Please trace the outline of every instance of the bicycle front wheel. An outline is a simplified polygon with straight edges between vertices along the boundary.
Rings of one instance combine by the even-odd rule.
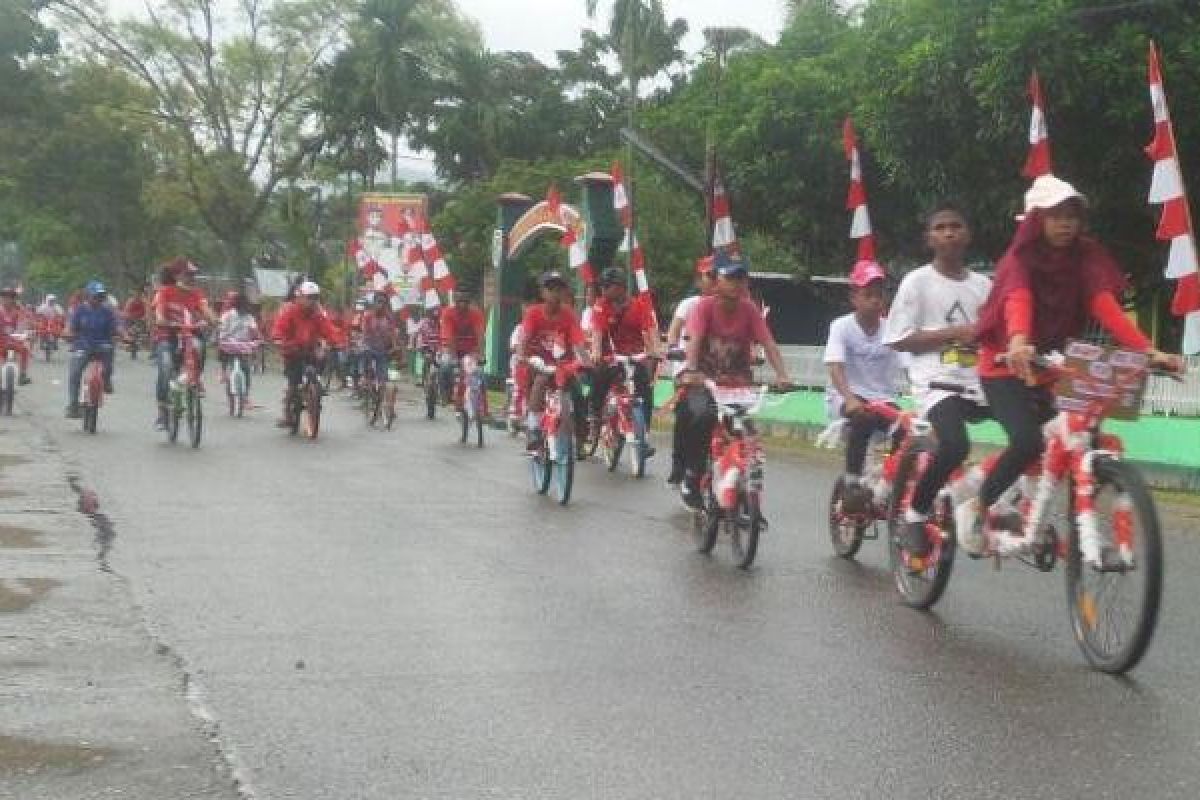
[[[1096,669],[1111,674],[1123,674],[1138,664],[1152,640],[1160,609],[1164,566],[1160,524],[1154,501],[1139,471],[1128,463],[1111,458],[1097,458],[1094,465],[1095,492],[1093,513],[1103,544],[1103,567],[1083,563],[1074,488],[1071,493],[1069,548],[1066,567],[1068,607],[1075,638],[1088,662]]]
[[[947,499],[939,499],[939,506],[934,509],[934,523],[927,526],[930,538],[928,554],[922,558],[912,556],[903,548],[904,513],[908,508],[916,484],[932,457],[930,443],[922,441],[912,443],[902,457],[889,505],[887,522],[890,560],[895,584],[904,604],[917,610],[928,610],[939,600],[946,588],[951,575],[956,546],[953,512]]]
[[[194,386],[190,386],[187,391],[186,408],[187,421],[190,443],[193,448],[198,448],[201,444],[203,432],[203,415],[201,401],[198,390]]]
[[[841,504],[844,498],[845,482],[844,477],[839,477],[835,483],[829,503],[829,531],[834,551],[839,557],[847,559],[853,558],[859,551],[863,542],[866,527],[855,523],[855,521],[847,518],[841,511]]]
[[[731,546],[735,562],[741,569],[749,569],[755,560],[763,524],[763,520],[758,498],[747,492],[742,492],[734,515],[725,518],[729,529]]]
[[[307,384],[305,388],[304,411],[304,433],[310,439],[315,440],[319,435],[322,408],[321,407],[321,389],[318,382],[314,381]]]

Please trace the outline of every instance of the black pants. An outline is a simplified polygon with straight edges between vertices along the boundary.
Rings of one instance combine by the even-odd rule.
[[[595,368],[588,397],[591,415],[599,418],[608,394],[614,382],[624,380],[623,367],[614,364]],[[648,422],[653,412],[653,388],[648,367],[644,364],[638,364],[634,367],[634,379],[637,395],[642,400],[645,418]]]
[[[982,387],[990,405],[993,417],[1001,424],[1009,439],[1009,444],[984,482],[981,492],[981,502],[985,508],[991,506],[1019,478],[1023,471],[1040,458],[1044,450],[1042,426],[1056,416],[1053,393],[1043,387],[1030,387],[1018,378],[983,378]]]
[[[936,448],[929,466],[915,488],[912,503],[913,511],[924,514],[930,513],[934,500],[953,472],[961,466],[969,455],[970,443],[967,431],[967,423],[977,423],[989,418],[988,410],[961,396],[950,396],[941,400],[930,409],[926,416],[934,431],[936,439]]]
[[[677,406],[677,431],[676,454],[682,454],[682,461],[684,468],[694,475],[702,474],[706,467],[713,431],[717,422],[717,410],[715,402],[708,390],[702,387],[690,387]]]
[[[893,423],[882,416],[865,411],[847,417],[848,430],[845,460],[845,470],[847,474],[861,477],[864,467],[871,436],[877,432],[886,432]]]

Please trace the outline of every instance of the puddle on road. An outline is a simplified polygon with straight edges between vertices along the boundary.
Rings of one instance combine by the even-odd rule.
[[[99,499],[94,491],[83,487],[80,476],[75,473],[69,473],[67,477],[69,485],[78,495],[78,511],[88,517],[95,531],[95,541],[97,549],[97,558],[103,571],[110,571],[108,560],[109,553],[116,535],[116,530],[110,518],[104,513],[99,511]]]
[[[98,767],[114,754],[114,750],[83,744],[62,744],[0,734],[0,773],[31,773],[46,769],[73,770]]]
[[[0,548],[21,549],[41,548],[45,546],[40,539],[45,533],[24,527],[0,525]]]
[[[62,585],[60,581],[43,578],[19,578],[7,583],[0,579],[0,613],[18,613],[26,610],[56,588]],[[23,591],[16,588],[10,588],[10,583],[24,588]]]

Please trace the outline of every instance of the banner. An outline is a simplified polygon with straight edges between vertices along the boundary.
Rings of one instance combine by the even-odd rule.
[[[427,211],[427,196],[420,194],[365,193],[360,199],[358,214],[358,266],[369,288],[380,291],[389,286],[402,303],[415,305],[421,302],[417,278],[411,275],[405,254],[406,247],[420,243],[411,239],[417,232],[411,230],[411,219],[423,218]]]

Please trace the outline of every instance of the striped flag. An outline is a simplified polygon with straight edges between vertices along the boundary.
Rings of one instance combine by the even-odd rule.
[[[1028,89],[1032,105],[1029,139],[1030,149],[1021,175],[1031,180],[1052,173],[1052,165],[1051,148],[1042,92],[1038,75],[1035,69],[1032,73]]]
[[[857,260],[875,261],[876,255],[875,239],[872,228],[863,180],[858,142],[852,119],[848,117],[843,125],[843,142],[845,154],[851,168],[850,185],[847,200],[847,210],[852,211],[850,238],[858,241]]]

